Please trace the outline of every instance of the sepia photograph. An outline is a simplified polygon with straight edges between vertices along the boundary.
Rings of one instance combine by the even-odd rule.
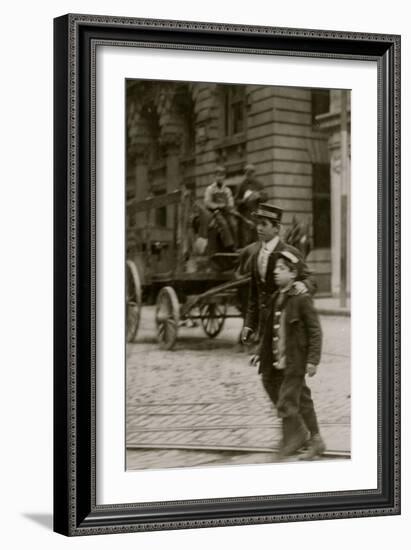
[[[351,454],[350,158],[351,90],[205,82],[129,79],[125,81],[126,183],[126,239],[126,470],[136,470],[293,462],[350,460]]]

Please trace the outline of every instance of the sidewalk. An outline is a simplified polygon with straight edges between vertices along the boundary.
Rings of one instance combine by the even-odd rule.
[[[350,300],[351,299],[347,298],[345,307],[341,306],[341,302],[340,298],[329,297],[327,296],[323,297],[322,296],[314,298],[315,303],[318,313],[322,315],[328,315],[345,316],[349,317],[351,314],[350,304]]]

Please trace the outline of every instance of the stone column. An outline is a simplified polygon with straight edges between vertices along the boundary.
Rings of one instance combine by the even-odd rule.
[[[149,148],[147,144],[136,144],[128,148],[127,163],[127,195],[130,193],[132,199],[136,201],[144,200],[148,194],[148,154]],[[130,219],[127,214],[127,238],[128,246],[134,246],[139,239],[138,234],[147,223],[146,214],[142,212],[137,212]]]
[[[329,142],[331,159],[331,250],[332,266],[331,287],[333,296],[339,296],[341,292],[341,252],[342,234],[341,236],[342,220],[341,214],[342,206],[342,169],[339,133],[334,133]],[[350,227],[351,219],[351,197],[350,184],[346,190],[347,202],[346,249],[346,290],[348,294],[350,293],[351,247],[350,239],[351,233]],[[350,175],[350,158],[348,154],[347,163],[348,172]]]
[[[335,143],[330,137],[330,153],[331,157],[330,161],[331,173],[331,289],[333,296],[339,295],[340,289],[340,280],[341,276],[340,269],[341,245],[341,159],[339,147],[339,143]]]
[[[165,149],[166,155],[166,188],[167,194],[180,188],[181,177],[180,170],[180,163],[182,136],[180,133],[172,132],[166,133],[164,132],[161,137],[161,142]],[[175,259],[178,254],[181,237],[181,230],[179,216],[179,204],[167,207],[170,213],[167,217],[167,226],[173,230],[173,235],[172,244],[173,248],[172,253]],[[177,258],[177,267],[179,263],[179,258]]]
[[[162,135],[161,142],[165,149],[166,161],[167,194],[168,193],[179,188],[180,180],[181,176],[180,171],[180,167],[181,135],[176,133],[171,134]]]
[[[328,142],[330,155],[331,183],[331,288],[333,296],[338,297],[341,292],[341,246],[342,240],[341,236],[342,216],[341,218],[342,204],[341,198],[343,193],[342,184],[341,139],[341,90],[331,91],[330,112],[323,115],[318,115],[317,120],[320,128],[327,131],[329,136]],[[350,205],[351,196],[350,187],[350,138],[348,133],[348,149],[346,152],[347,157],[344,159],[347,167],[348,181],[347,189],[345,190],[347,198],[347,215],[346,240],[347,246],[346,250],[347,258],[346,268],[347,272],[346,279],[346,292],[350,293],[350,274],[351,264],[350,257],[351,251],[350,234],[351,236],[350,225],[351,220]],[[350,111],[348,111],[348,126],[350,122]]]

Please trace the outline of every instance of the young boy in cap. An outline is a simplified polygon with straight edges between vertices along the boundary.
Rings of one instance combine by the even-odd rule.
[[[321,437],[310,390],[305,381],[306,374],[310,377],[316,374],[321,354],[322,332],[318,316],[309,293],[295,294],[292,286],[305,273],[302,257],[297,251],[283,250],[278,253],[273,272],[269,275],[274,278],[277,288],[268,305],[269,310],[258,354],[251,359],[252,364],[259,364],[259,371],[262,375],[262,382],[282,421],[283,436],[279,456],[284,457],[293,454],[308,442],[308,448],[301,458],[311,459],[321,455],[325,450],[325,445]]]

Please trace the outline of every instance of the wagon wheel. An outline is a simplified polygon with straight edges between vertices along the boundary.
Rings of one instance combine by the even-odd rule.
[[[210,303],[205,303],[200,306],[200,310],[201,322],[203,329],[209,338],[213,338],[217,336],[221,331],[224,325],[227,311],[227,305],[225,302],[221,303],[209,302]]]
[[[140,278],[135,264],[131,260],[127,260],[126,265],[126,311],[127,319],[126,317],[127,342],[133,342],[136,336],[138,329],[141,315],[142,297]]]
[[[157,339],[160,345],[160,349],[169,350],[173,348],[177,338],[178,326],[180,314],[180,307],[176,293],[172,287],[166,286],[161,289],[157,297],[155,318],[157,331]]]

